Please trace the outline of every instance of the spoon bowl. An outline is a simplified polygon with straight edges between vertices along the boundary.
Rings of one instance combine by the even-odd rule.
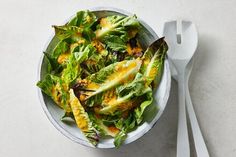
[[[166,42],[167,42],[169,46],[169,50],[168,53],[169,57],[173,59],[184,60],[190,60],[192,57],[197,47],[198,41],[198,36],[196,27],[192,22],[188,21],[180,21],[182,22],[176,21],[169,21],[171,22],[166,22],[164,26],[164,32],[163,32],[166,38]],[[179,36],[180,40],[180,42],[177,42]]]

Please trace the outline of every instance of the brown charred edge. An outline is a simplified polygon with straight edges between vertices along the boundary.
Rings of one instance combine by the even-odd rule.
[[[148,49],[154,53],[160,49],[164,49],[167,48],[166,52],[168,50],[168,46],[164,39],[166,37],[161,37],[163,38],[160,38],[152,43],[149,47]]]
[[[97,27],[96,29],[97,25],[99,25],[101,20],[101,18],[98,18],[98,19],[91,27],[92,30],[95,31],[96,31]]]
[[[83,79],[92,74],[90,73],[88,68],[87,67],[86,63],[82,62],[80,65],[83,70],[82,71],[81,78]]]
[[[138,46],[137,43],[137,41],[136,36],[132,38],[129,40],[129,43],[132,49]]]
[[[85,88],[87,85],[87,83],[82,81],[81,79],[79,82],[78,82],[73,86],[72,87],[73,90],[76,97],[80,100],[80,97],[81,95],[88,96],[84,93],[89,92],[94,92],[94,90],[90,90]],[[82,101],[81,103],[83,104],[85,102]]]

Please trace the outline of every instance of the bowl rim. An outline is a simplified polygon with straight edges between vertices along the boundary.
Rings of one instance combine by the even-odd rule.
[[[44,99],[43,94],[40,88],[37,88],[38,94],[42,108],[43,108],[44,112],[49,120],[58,131],[65,136],[71,140],[82,145],[87,147],[98,148],[113,148],[116,146],[109,146],[111,145],[100,147],[94,147],[89,141],[85,140],[73,135],[57,122],[49,111],[46,104],[45,103]],[[169,96],[171,85],[171,77],[168,59],[165,59],[165,65],[164,65],[167,70],[167,85],[163,100],[163,104],[165,104],[164,108],[163,110],[159,110],[158,113],[159,116],[155,116],[153,120],[139,133],[133,138],[130,140],[126,141],[121,145],[125,145],[133,142],[140,138],[153,128],[161,116],[166,106]],[[128,16],[133,15],[133,14],[125,10],[117,8],[111,7],[92,7],[94,8],[89,8],[86,10],[93,11],[108,11],[115,12]],[[148,24],[138,17],[137,18],[142,25],[153,35],[154,39],[158,39],[159,38],[156,33]],[[42,65],[44,57],[43,53],[42,54],[38,62],[37,77],[37,81],[41,80],[41,73]],[[43,48],[43,52],[46,51],[50,43],[54,37],[56,33],[52,32],[45,44]],[[64,24],[66,23],[75,16],[75,14],[71,16],[62,23]]]

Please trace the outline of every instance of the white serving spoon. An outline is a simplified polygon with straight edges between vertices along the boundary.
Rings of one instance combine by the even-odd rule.
[[[187,21],[181,21],[179,22],[175,21],[165,22],[163,34],[166,38],[167,43],[169,46],[168,56],[171,63],[172,62],[174,67],[175,67],[177,74],[175,78],[178,83],[178,89],[179,97],[178,101],[179,105],[178,123],[177,144],[177,157],[190,157],[189,141],[187,127],[186,113],[185,102],[185,82],[187,81],[185,75],[187,65],[191,59],[197,47],[198,38],[196,29],[195,25],[191,22]]]

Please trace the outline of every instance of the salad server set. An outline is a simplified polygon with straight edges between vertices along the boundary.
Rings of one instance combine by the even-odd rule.
[[[196,28],[194,24],[189,21],[184,21],[179,20],[175,21],[166,22],[164,25],[163,35],[169,46],[168,55],[172,77],[177,81],[178,85],[178,102],[179,108],[178,121],[177,144],[177,157],[189,157],[190,155],[189,141],[188,134],[187,125],[186,108],[188,113],[190,121],[196,152],[198,157],[209,157],[209,154],[201,132],[194,110],[189,91],[188,83],[190,75],[192,70],[193,64],[193,56],[196,50],[198,41],[198,37]]]

